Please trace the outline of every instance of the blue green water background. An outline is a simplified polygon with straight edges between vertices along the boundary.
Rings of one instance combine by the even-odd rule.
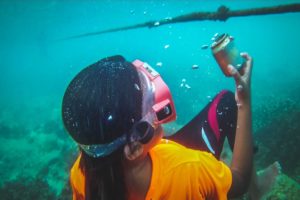
[[[234,81],[224,76],[212,56],[210,49],[202,49],[201,45],[210,45],[213,34],[227,32],[234,36],[236,45],[242,51],[247,51],[254,59],[253,77],[252,82],[254,134],[265,126],[269,125],[283,113],[288,123],[290,112],[300,112],[300,52],[300,13],[232,18],[225,22],[206,21],[172,24],[150,29],[144,28],[106,34],[71,40],[58,40],[63,38],[79,34],[172,17],[196,11],[214,11],[221,5],[227,5],[231,10],[291,3],[300,3],[300,0],[232,1],[214,1],[178,0],[174,1],[152,0],[113,1],[105,0],[72,1],[68,0],[58,1],[33,1],[1,0],[0,5],[0,150],[0,187],[8,191],[18,188],[28,190],[27,185],[32,183],[43,191],[50,191],[59,196],[64,189],[68,179],[68,171],[77,153],[76,147],[63,128],[60,113],[62,97],[69,81],[83,68],[106,56],[120,54],[129,60],[140,59],[149,63],[160,73],[171,89],[177,109],[178,119],[172,126],[177,128],[183,125],[203,108],[217,92],[223,89],[234,90]],[[291,130],[296,134],[300,134],[300,128],[291,123],[286,126],[286,130]],[[183,78],[190,87],[180,87]],[[192,65],[198,65],[199,69],[192,69]],[[294,178],[299,180],[300,171]]]

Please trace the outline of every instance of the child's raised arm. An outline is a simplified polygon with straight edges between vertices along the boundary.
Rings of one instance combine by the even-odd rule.
[[[252,63],[252,59],[246,52],[241,54],[246,60],[245,65],[242,70],[238,72],[233,66],[228,66],[231,71],[236,83],[236,99],[238,107],[238,114],[236,134],[232,162],[230,167],[232,174],[232,184],[228,196],[233,197],[238,196],[246,192],[248,188],[250,182],[253,163],[253,153],[252,130],[251,101],[251,79]]]

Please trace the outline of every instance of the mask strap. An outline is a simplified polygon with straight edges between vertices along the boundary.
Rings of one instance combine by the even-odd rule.
[[[80,144],[79,145],[84,152],[90,156],[95,158],[108,156],[109,155],[113,152],[117,150],[120,146],[125,145],[128,141],[127,139],[126,141],[126,136],[124,133],[124,135],[120,137],[109,143],[105,144],[86,145]],[[151,140],[154,135],[154,129],[151,125],[151,124],[146,121],[140,121],[135,124],[132,128],[130,132],[129,141],[131,142],[135,141],[139,141],[143,144],[147,143]]]

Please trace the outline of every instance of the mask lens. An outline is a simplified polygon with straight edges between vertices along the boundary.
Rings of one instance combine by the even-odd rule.
[[[156,114],[158,121],[161,121],[166,119],[170,116],[172,115],[172,109],[170,104],[167,105],[157,112],[156,113]]]

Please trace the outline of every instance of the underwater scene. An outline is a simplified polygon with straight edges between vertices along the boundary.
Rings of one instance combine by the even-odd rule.
[[[72,199],[72,193],[69,182],[70,169],[78,155],[78,147],[65,130],[61,116],[62,99],[66,88],[75,75],[85,67],[107,56],[122,55],[129,61],[139,59],[146,62],[158,71],[170,88],[174,99],[178,119],[165,127],[170,131],[176,132],[197,114],[220,91],[224,89],[235,91],[234,79],[224,76],[211,51],[212,38],[223,33],[227,33],[234,37],[234,42],[239,51],[249,53],[253,58],[252,89],[253,129],[254,139],[259,151],[254,156],[257,171],[264,169],[276,161],[280,162],[282,173],[277,176],[273,186],[262,199],[300,199],[300,161],[299,156],[300,146],[300,15],[299,11],[286,13],[230,17],[226,21],[212,20],[184,20],[178,23],[161,23],[195,12],[216,12],[222,4],[231,10],[239,10],[300,3],[300,0],[224,0],[209,1],[199,0],[77,0],[48,0],[44,1],[34,0],[0,0],[0,7],[0,139],[0,199],[6,200],[61,199]],[[105,30],[112,30],[111,32],[95,34]],[[151,22],[152,26],[148,27],[146,22]],[[126,30],[117,30],[122,27],[127,27]]]

